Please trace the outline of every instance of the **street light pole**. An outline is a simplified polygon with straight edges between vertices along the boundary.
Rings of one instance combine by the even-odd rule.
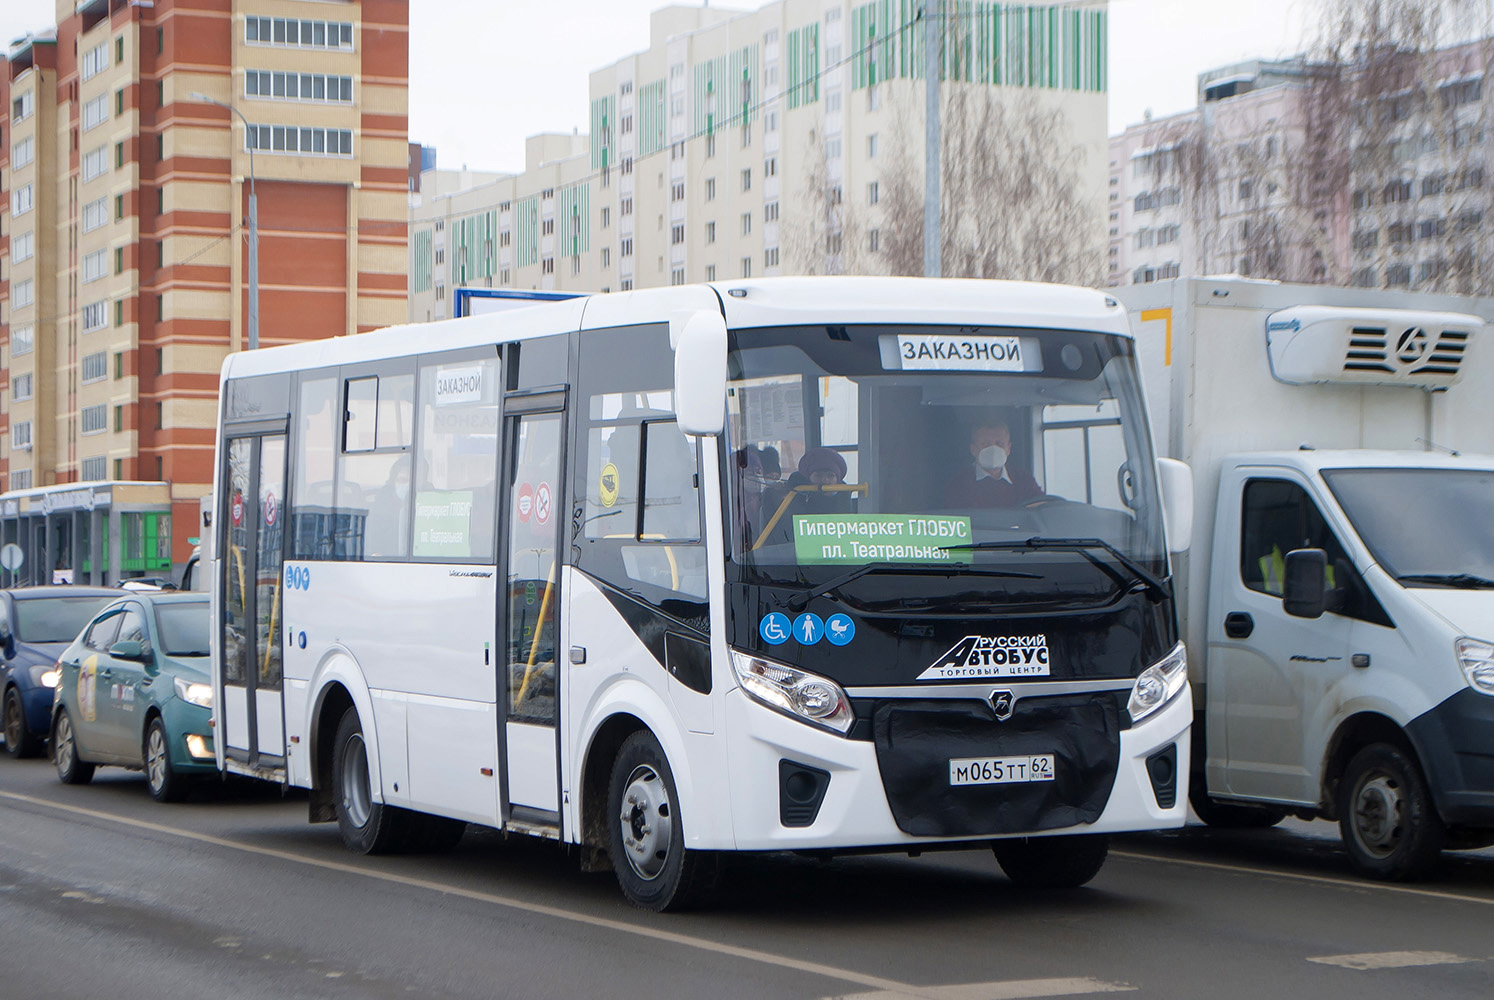
[[[249,248],[248,277],[249,289],[247,346],[250,351],[259,348],[259,306],[257,196],[255,191],[254,142],[249,141],[250,124],[241,111],[229,104],[193,91],[189,96],[196,100],[222,107],[236,114],[242,121],[245,129],[246,145],[249,155],[249,176],[250,184],[248,213],[249,235]]]
[[[925,129],[925,190],[924,213],[924,277],[941,277],[941,214],[940,191],[941,173],[940,68],[943,4],[938,0],[925,0],[923,7],[926,98]]]

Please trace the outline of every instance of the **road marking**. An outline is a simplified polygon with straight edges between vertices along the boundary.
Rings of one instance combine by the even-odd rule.
[[[459,887],[436,881],[360,867],[352,864],[316,859],[284,851],[70,805],[50,801],[23,794],[0,790],[0,798],[203,844],[340,873],[354,875],[412,888],[417,888],[571,922],[855,984],[898,997],[935,997],[922,987],[813,962],[647,926],[563,909],[512,897]],[[1054,994],[1027,994],[1035,997]]]
[[[1393,951],[1388,952],[1309,957],[1307,961],[1357,970],[1373,970],[1470,963],[1478,960],[1438,951]]]
[[[1108,856],[1136,860],[1148,861],[1243,874],[1259,877],[1264,876],[1365,891],[1369,890],[1490,906],[1494,906],[1494,896],[1484,897],[1379,882],[1292,872],[1279,869],[1259,868],[1137,852],[1111,850]]]
[[[1075,996],[1103,993],[1134,991],[1137,987],[1087,978],[1052,978],[1048,979],[1015,980],[921,988],[910,987],[902,990],[882,991],[846,995],[826,1000],[1026,1000],[1032,998]]]

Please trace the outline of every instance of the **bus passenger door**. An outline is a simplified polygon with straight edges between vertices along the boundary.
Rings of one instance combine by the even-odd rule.
[[[500,592],[504,633],[500,689],[503,708],[504,821],[546,826],[559,825],[557,710],[560,589],[559,542],[564,509],[562,468],[564,420],[559,393],[537,398],[508,400],[504,439],[504,544],[502,560],[507,582]]]
[[[286,435],[282,424],[272,431],[227,432],[225,490],[220,498],[219,523],[222,527],[221,646],[223,661],[223,704],[218,714],[218,736],[224,743],[226,757],[252,768],[284,768],[285,757],[282,687],[282,530],[286,467]]]

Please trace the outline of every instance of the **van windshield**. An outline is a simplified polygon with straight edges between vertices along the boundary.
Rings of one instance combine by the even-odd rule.
[[[1378,565],[1407,586],[1494,587],[1494,470],[1362,468],[1323,471],[1324,479]]]
[[[1033,570],[1036,562],[1070,564],[1092,577],[1094,565],[1122,559],[1160,575],[1166,571],[1161,516],[1131,343],[1124,337],[1086,332],[997,327],[819,326],[739,329],[729,333],[727,468],[732,558],[763,583],[821,584],[869,562],[924,575],[941,566],[972,572]],[[1045,548],[1041,555],[1008,545],[1033,539],[1102,541],[1111,548]],[[1053,590],[1042,572],[1002,579],[1010,586]],[[1108,593],[1128,571],[1121,569],[1093,585]]]

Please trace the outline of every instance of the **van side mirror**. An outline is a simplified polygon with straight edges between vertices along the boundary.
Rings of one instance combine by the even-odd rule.
[[[1168,551],[1175,554],[1187,551],[1191,545],[1194,509],[1193,479],[1191,469],[1186,463],[1174,459],[1158,458],[1156,464],[1164,517]]]
[[[1283,608],[1286,613],[1295,617],[1316,619],[1322,616],[1326,608],[1326,577],[1327,555],[1323,549],[1298,549],[1287,553],[1284,562],[1284,579]]]
[[[139,661],[143,659],[143,646],[138,640],[119,640],[109,648],[109,654],[116,659],[131,661]]]
[[[723,432],[726,406],[726,374],[727,332],[724,318],[719,312],[699,310],[670,321],[670,334],[675,353],[675,405],[679,430],[688,435],[716,435]]]

